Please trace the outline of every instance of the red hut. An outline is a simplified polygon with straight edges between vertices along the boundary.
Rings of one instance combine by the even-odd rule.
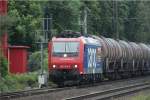
[[[27,56],[28,54],[27,49],[30,47],[24,46],[10,46],[8,52],[9,66],[9,72],[14,74],[19,73],[25,73],[27,70]]]

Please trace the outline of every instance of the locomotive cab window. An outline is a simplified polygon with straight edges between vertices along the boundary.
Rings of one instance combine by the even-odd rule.
[[[53,56],[66,57],[71,57],[78,56],[79,52],[79,42],[73,42],[67,41],[69,42],[53,42]]]

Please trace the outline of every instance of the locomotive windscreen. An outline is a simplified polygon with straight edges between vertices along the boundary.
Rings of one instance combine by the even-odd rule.
[[[78,56],[79,50],[79,42],[72,42],[68,41],[66,42],[53,42],[53,56],[64,57],[71,57]]]

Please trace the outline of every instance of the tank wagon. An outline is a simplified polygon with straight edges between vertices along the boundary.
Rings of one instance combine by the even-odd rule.
[[[105,78],[112,80],[112,79],[116,79],[125,78],[149,74],[150,70],[150,46],[143,43],[127,42],[129,41],[120,40],[116,40],[111,38],[107,38],[100,36],[91,35],[85,36],[80,35],[82,34],[71,32],[64,32],[63,34],[57,37],[54,37],[50,43],[49,41],[49,67],[50,77],[55,83],[59,84],[72,81],[73,82],[78,82],[76,83],[85,82],[91,82],[100,81],[104,79]]]

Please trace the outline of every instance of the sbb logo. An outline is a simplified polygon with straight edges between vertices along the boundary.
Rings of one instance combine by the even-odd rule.
[[[88,48],[88,67],[91,68],[96,68],[96,49],[92,48]]]

